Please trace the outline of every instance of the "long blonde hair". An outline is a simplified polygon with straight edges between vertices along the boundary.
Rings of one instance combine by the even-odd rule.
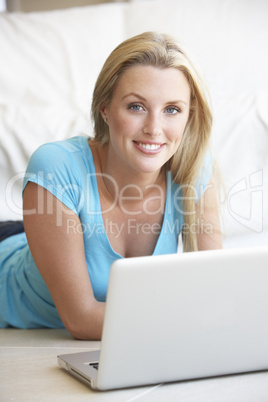
[[[190,59],[182,49],[170,35],[153,32],[146,32],[125,41],[115,48],[105,62],[96,82],[93,94],[92,109],[91,109],[95,132],[95,140],[103,144],[109,142],[109,128],[101,116],[100,109],[102,104],[108,105],[112,98],[115,87],[120,77],[125,70],[134,65],[141,65],[159,68],[175,68],[183,72],[188,81],[191,91],[190,112],[181,143],[175,154],[167,163],[165,167],[171,171],[174,182],[182,186],[183,196],[182,205],[184,221],[184,227],[188,228],[183,233],[183,251],[192,251],[197,250],[197,242],[196,231],[191,230],[196,223],[194,210],[195,188],[205,155],[208,149],[212,124],[212,116],[206,93],[206,88],[203,81]]]

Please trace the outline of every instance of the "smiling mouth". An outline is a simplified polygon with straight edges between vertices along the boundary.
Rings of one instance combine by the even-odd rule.
[[[144,149],[153,151],[158,150],[161,146],[161,144],[157,144],[153,143],[155,144],[143,143],[134,141],[138,146],[143,148]]]

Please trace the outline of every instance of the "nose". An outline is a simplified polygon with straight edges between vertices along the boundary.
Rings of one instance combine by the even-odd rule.
[[[152,136],[159,136],[161,133],[162,132],[160,119],[158,115],[155,113],[148,113],[145,119],[144,124],[143,130],[144,134],[146,134]]]

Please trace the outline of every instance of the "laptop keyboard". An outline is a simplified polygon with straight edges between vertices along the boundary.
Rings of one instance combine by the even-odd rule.
[[[89,365],[96,369],[97,370],[98,370],[99,362],[91,362],[93,363],[89,363]]]

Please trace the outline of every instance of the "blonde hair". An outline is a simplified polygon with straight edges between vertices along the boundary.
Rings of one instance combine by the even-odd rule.
[[[191,91],[190,112],[181,144],[175,154],[167,163],[165,168],[171,171],[174,182],[182,186],[183,195],[182,206],[184,218],[184,227],[188,228],[183,234],[183,251],[197,251],[197,242],[196,231],[189,230],[195,223],[194,203],[196,183],[203,163],[204,157],[208,149],[212,124],[212,116],[207,97],[204,83],[190,59],[182,49],[171,36],[154,32],[146,32],[125,41],[115,48],[105,62],[97,80],[93,94],[92,109],[91,109],[95,132],[95,140],[103,144],[109,142],[109,128],[101,116],[100,109],[102,104],[108,105],[112,98],[114,90],[119,79],[125,70],[134,65],[141,65],[159,68],[175,68],[183,72],[188,81]]]

